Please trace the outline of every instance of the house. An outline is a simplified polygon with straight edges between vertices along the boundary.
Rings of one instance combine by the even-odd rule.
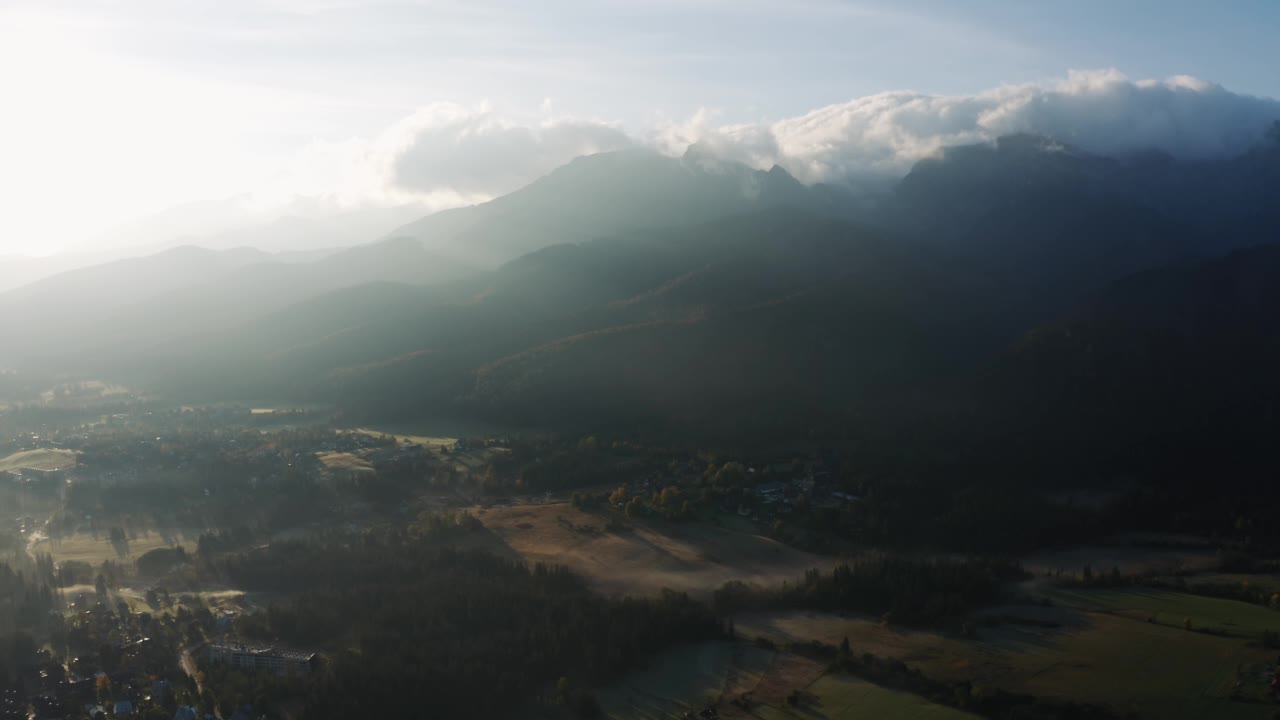
[[[226,664],[239,669],[251,671],[268,671],[281,676],[289,674],[305,674],[311,670],[316,658],[316,653],[298,652],[278,649],[271,647],[258,647],[234,643],[213,643],[208,646],[206,651],[208,659],[212,662]]]
[[[775,503],[780,501],[786,491],[787,487],[784,483],[776,481],[763,483],[756,487],[755,491],[764,503]]]
[[[0,690],[0,720],[26,720],[27,716],[27,711],[24,703],[21,702],[18,693],[13,690]]]

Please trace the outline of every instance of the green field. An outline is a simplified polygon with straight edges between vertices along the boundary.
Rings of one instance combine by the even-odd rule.
[[[765,720],[780,720],[794,718],[845,720],[874,720],[884,718],[906,718],[926,720],[976,720],[977,716],[928,701],[912,694],[891,690],[848,675],[825,675],[804,690],[802,703],[797,707],[760,707],[752,710],[753,714]]]
[[[1112,590],[1050,589],[1053,607],[1013,606],[992,609],[993,621],[978,624],[976,638],[885,626],[871,619],[819,613],[761,613],[740,618],[737,627],[744,636],[764,635],[778,642],[816,640],[834,645],[847,636],[855,651],[900,659],[928,676],[948,682],[971,681],[977,685],[1047,697],[1101,703],[1120,711],[1137,710],[1143,718],[1271,718],[1280,707],[1266,698],[1267,684],[1275,667],[1276,651],[1262,648],[1256,638],[1265,629],[1280,629],[1280,612],[1245,603],[1139,588]],[[1193,631],[1184,630],[1184,619],[1191,618]],[[1000,618],[1028,618],[1041,624]]]
[[[1269,654],[1238,639],[1222,638],[1105,614],[1093,614],[1088,626],[1045,638],[1030,637],[1022,641],[1006,641],[1007,673],[1002,681],[997,677],[991,678],[993,685],[1043,696],[1103,703],[1121,711],[1136,710],[1144,717],[1175,718],[1270,718],[1276,709],[1273,705],[1235,702],[1228,698],[1233,684],[1241,679],[1244,697],[1259,701],[1265,691]]]
[[[38,449],[15,453],[0,460],[0,471],[11,471],[26,468],[41,470],[55,470],[75,465],[75,453],[69,450],[49,449]]]
[[[1233,636],[1258,637],[1265,629],[1280,632],[1280,612],[1262,606],[1236,601],[1153,589],[1131,588],[1118,590],[1054,590],[1049,596],[1057,603],[1086,610],[1113,613],[1126,617],[1144,621],[1151,619],[1157,624],[1182,627],[1189,618],[1193,629],[1209,630]]]

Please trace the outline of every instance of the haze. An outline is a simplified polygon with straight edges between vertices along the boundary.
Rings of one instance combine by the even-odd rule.
[[[0,0],[0,720],[349,720],[361,718],[540,720],[1276,720],[1280,715],[1280,178],[1280,3],[737,0],[552,2]]]
[[[416,212],[466,204],[512,190],[578,155],[640,142],[677,155],[692,141],[713,139],[718,150],[762,169],[777,161],[804,181],[843,181],[868,174],[904,174],[910,163],[942,144],[970,142],[1016,130],[1060,134],[1066,125],[1086,148],[1104,150],[1158,148],[1208,154],[1243,147],[1276,105],[1239,96],[1276,97],[1276,76],[1259,70],[1280,61],[1271,33],[1279,11],[1269,2],[1234,3],[1223,9],[1196,3],[1038,3],[1035,7],[917,2],[577,3],[454,3],[234,2],[10,2],[0,9],[0,77],[5,93],[0,180],[6,211],[0,221],[0,254],[38,254],[166,245],[288,217],[327,218],[355,209],[413,207]],[[319,238],[276,238],[289,249],[355,242],[388,231],[411,214],[374,212]],[[1140,92],[1138,82],[1172,79],[1173,93]],[[1078,104],[1038,98],[1063,88]]]

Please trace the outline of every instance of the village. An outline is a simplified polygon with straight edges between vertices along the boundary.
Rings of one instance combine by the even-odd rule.
[[[691,454],[590,438],[510,435],[460,438],[405,435],[320,423],[301,427],[291,421],[316,419],[307,413],[282,413],[289,422],[273,425],[249,408],[186,408],[115,414],[96,422],[0,437],[0,498],[6,511],[0,533],[12,539],[12,561],[46,580],[37,602],[13,621],[33,637],[32,649],[16,659],[17,688],[0,696],[0,720],[29,714],[38,720],[78,717],[196,718],[196,707],[211,708],[224,720],[253,717],[253,708],[228,705],[217,694],[233,677],[267,674],[292,683],[325,661],[316,648],[288,648],[240,635],[241,620],[264,606],[229,587],[209,586],[209,558],[312,534],[402,524],[443,512],[558,505],[605,505],[619,517],[688,523],[721,517],[754,524],[762,534],[776,531],[780,519],[799,513],[846,511],[858,498],[839,489],[831,461],[818,455],[780,459],[772,463],[717,462]]]

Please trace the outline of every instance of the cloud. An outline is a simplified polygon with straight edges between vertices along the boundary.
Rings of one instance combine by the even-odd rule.
[[[1066,79],[1053,84],[1005,86],[974,95],[938,96],[902,91],[867,96],[768,124],[715,127],[703,112],[684,125],[667,127],[657,134],[657,145],[671,151],[694,142],[725,157],[763,168],[777,163],[805,182],[840,182],[867,176],[903,175],[915,162],[948,146],[986,142],[1013,133],[1039,133],[1096,154],[1113,155],[1156,149],[1186,159],[1228,156],[1247,151],[1280,116],[1280,101],[1232,93],[1216,84],[1182,75],[1165,80],[1133,81],[1113,71],[1071,72]]]
[[[549,119],[533,125],[523,125],[503,117],[486,107],[470,109],[450,104],[436,104],[419,111],[394,127],[382,141],[383,149],[391,154],[390,177],[396,187],[412,192],[427,193],[448,190],[465,195],[498,194],[511,191],[579,156],[624,148],[635,141],[614,124],[570,118]]]
[[[551,103],[544,100],[541,118],[519,119],[487,106],[468,107],[444,102],[426,106],[370,139],[315,143],[271,186],[256,194],[271,206],[301,195],[328,196],[336,207],[389,206],[410,203],[432,210],[480,202],[519,188],[580,155],[640,145],[678,156],[695,143],[709,156],[764,169],[779,164],[803,182],[843,182],[902,177],[914,163],[948,146],[987,142],[1012,133],[1043,134],[1089,152],[1111,155],[1155,149],[1183,158],[1219,157],[1244,152],[1280,117],[1280,102],[1233,93],[1214,83],[1188,77],[1134,81],[1115,71],[1072,72],[1053,84],[1004,86],[973,95],[936,96],[902,90],[862,97],[773,122],[718,124],[715,112],[701,110],[687,120],[629,133],[613,122],[551,115]]]

